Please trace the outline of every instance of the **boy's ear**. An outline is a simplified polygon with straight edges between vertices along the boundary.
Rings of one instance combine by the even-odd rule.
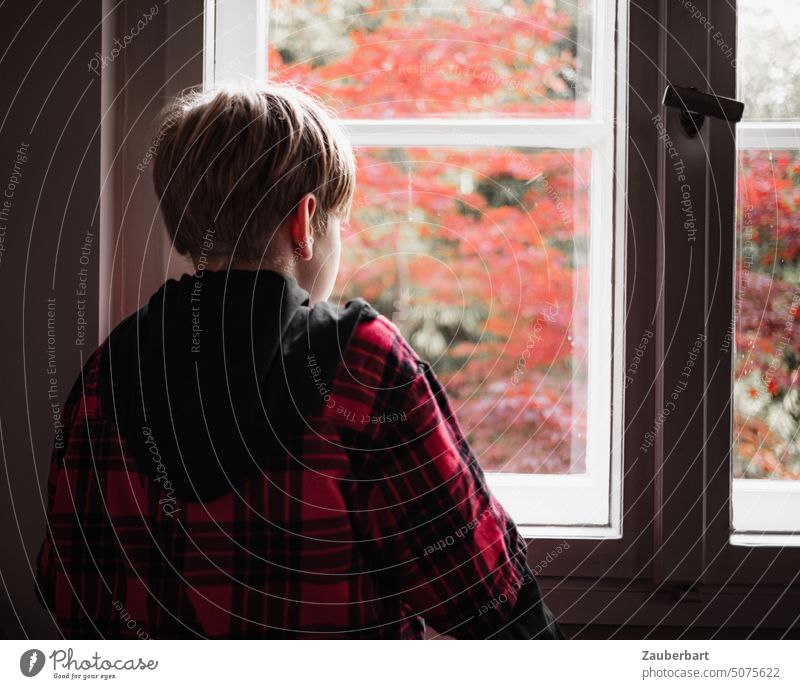
[[[293,248],[299,258],[306,260],[310,260],[313,255],[313,225],[312,221],[316,208],[316,199],[313,193],[308,192],[302,197],[296,206],[290,219],[291,231]]]

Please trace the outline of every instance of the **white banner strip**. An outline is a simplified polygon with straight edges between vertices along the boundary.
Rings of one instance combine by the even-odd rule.
[[[800,687],[800,667],[797,644],[768,641],[610,641],[488,642],[468,641],[444,643],[373,642],[197,641],[30,641],[6,641],[0,645],[0,687],[84,684],[88,681],[102,682],[107,686],[198,687],[323,687],[327,689],[449,687],[531,687],[538,686],[629,687],[655,682],[655,686]]]

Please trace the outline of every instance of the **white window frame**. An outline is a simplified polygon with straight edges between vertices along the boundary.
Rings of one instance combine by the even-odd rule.
[[[354,146],[399,147],[497,147],[569,149],[591,148],[589,294],[589,336],[588,388],[586,473],[572,475],[487,473],[488,484],[527,537],[621,538],[624,311],[625,164],[627,135],[624,128],[615,128],[626,121],[627,79],[627,2],[595,0],[592,57],[591,117],[584,119],[480,119],[430,118],[383,120],[343,120]],[[267,76],[268,0],[206,0],[204,70],[205,87],[224,81],[263,83]]]
[[[732,531],[730,539],[731,544],[749,546],[800,545],[800,481],[764,479],[732,479],[731,516]],[[767,150],[771,151],[800,150],[800,121],[748,120],[737,125],[737,151],[748,150]]]

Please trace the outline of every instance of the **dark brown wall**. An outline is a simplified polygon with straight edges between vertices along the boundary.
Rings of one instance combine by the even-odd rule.
[[[1,44],[6,51],[0,63],[0,82],[3,86],[0,159],[0,196],[5,194],[22,141],[28,145],[18,184],[10,201],[0,273],[0,321],[2,329],[0,416],[3,483],[0,493],[0,523],[2,527],[0,626],[11,637],[47,635],[49,616],[36,605],[31,574],[44,530],[44,489],[54,429],[52,413],[63,404],[84,357],[96,346],[97,318],[97,278],[99,227],[96,211],[100,176],[99,145],[100,80],[87,66],[94,52],[100,50],[100,0],[65,3],[53,0],[36,5],[20,2],[2,3]],[[77,346],[79,306],[85,306],[85,345]],[[87,297],[77,295],[80,269],[86,268]],[[48,299],[54,299],[53,331],[48,339]],[[91,247],[81,265],[82,248],[88,231],[92,233]]]
[[[0,6],[0,83],[3,87],[0,127],[0,321],[2,325],[0,367],[0,525],[0,638],[59,637],[47,613],[39,607],[34,595],[35,559],[45,531],[46,480],[54,434],[53,412],[60,409],[83,363],[97,345],[101,308],[106,310],[110,292],[115,298],[104,327],[114,324],[123,315],[121,297],[127,286],[141,284],[146,297],[163,278],[164,249],[148,169],[142,174],[136,167],[150,146],[154,116],[172,92],[201,82],[202,1],[117,0],[46,0],[42,3],[6,2]],[[115,38],[121,41],[153,5],[159,9],[150,22],[110,60]],[[112,260],[118,277],[123,269],[127,281],[110,290]],[[3,196],[13,174],[19,180],[10,199]],[[86,297],[76,294],[85,267]],[[48,324],[48,299],[54,299],[53,324]],[[150,252],[145,254],[143,240],[151,230]],[[126,229],[125,242],[117,243],[120,227]],[[21,143],[26,153],[24,162],[16,155]],[[81,262],[88,231],[92,240]],[[81,332],[78,328],[79,314],[86,319]],[[104,154],[101,161],[101,119]],[[127,102],[145,103],[128,109]],[[105,37],[100,23],[106,15]]]

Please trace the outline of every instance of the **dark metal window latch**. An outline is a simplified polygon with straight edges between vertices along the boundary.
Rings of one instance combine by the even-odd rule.
[[[680,121],[689,137],[695,137],[705,121],[705,117],[712,117],[735,123],[741,121],[745,103],[733,99],[702,92],[693,87],[684,87],[676,86],[669,84],[666,89],[662,101],[665,106],[680,109]]]

